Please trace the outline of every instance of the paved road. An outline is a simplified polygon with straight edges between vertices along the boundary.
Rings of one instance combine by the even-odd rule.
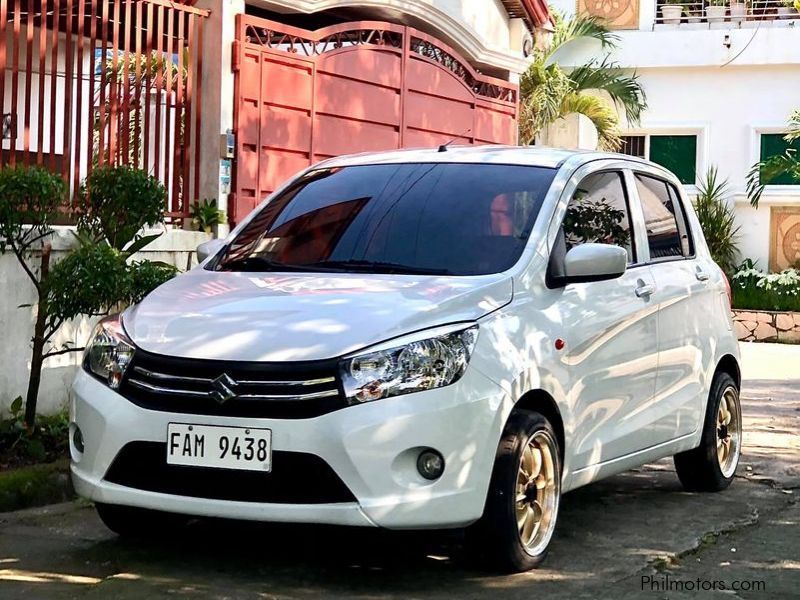
[[[0,515],[0,599],[135,598],[247,599],[324,597],[359,598],[486,597],[529,598],[797,598],[800,585],[800,429],[800,347],[749,345],[745,346],[745,449],[737,480],[726,493],[711,495],[683,493],[669,461],[662,461],[565,495],[559,526],[545,568],[521,575],[500,576],[475,568],[462,556],[459,537],[292,526],[273,527],[219,522],[190,527],[182,539],[156,543],[122,542],[105,530],[88,505],[80,502]],[[715,582],[752,589],[704,591],[697,595],[690,586],[710,586]]]

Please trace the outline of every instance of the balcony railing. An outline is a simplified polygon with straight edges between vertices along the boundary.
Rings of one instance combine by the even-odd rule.
[[[752,0],[748,2],[728,2],[724,4],[714,4],[707,1],[688,2],[680,3],[667,0],[657,0],[657,12],[655,21],[657,25],[686,26],[704,24],[723,24],[736,26],[746,22],[773,21],[777,23],[784,23],[788,26],[795,25],[792,21],[800,19],[800,15],[793,5],[785,0]]]

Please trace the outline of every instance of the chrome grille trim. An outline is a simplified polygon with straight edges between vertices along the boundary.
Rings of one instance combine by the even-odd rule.
[[[138,366],[134,366],[133,370],[143,375],[157,380],[182,382],[203,383],[210,384],[213,380],[209,378],[205,378],[182,376],[172,375],[155,372]]]
[[[236,380],[239,385],[246,385],[291,386],[304,387],[334,383],[336,381],[335,377],[328,377],[324,378],[305,380]],[[133,370],[147,377],[163,381],[184,382],[211,384],[214,379],[208,378],[192,377],[167,374],[157,372],[140,367],[134,366]],[[154,391],[162,391],[160,390],[151,390]]]
[[[350,407],[341,388],[338,359],[278,362],[196,359],[156,354],[137,348],[130,367],[119,388],[120,394],[141,408],[157,411],[199,415],[283,419],[303,419],[316,417]],[[220,403],[220,388],[227,386],[235,395]]]
[[[287,401],[310,400],[338,396],[339,393],[337,389],[323,391],[304,394],[282,395],[242,394],[237,394],[235,398],[250,400]],[[127,383],[148,391],[162,394],[188,397],[205,398],[203,399],[212,398],[211,394],[207,392],[168,388],[146,383],[137,379],[129,378]]]
[[[168,388],[150,384],[139,380],[138,379],[128,378],[128,383],[139,388],[144,389],[148,391],[171,395],[186,396],[202,398],[208,398],[209,394],[205,392]]]
[[[288,386],[294,386],[303,387],[333,383],[336,381],[335,377],[327,377],[325,378],[306,380],[285,380],[281,381],[277,380],[237,380],[237,383],[241,385],[265,385]]]

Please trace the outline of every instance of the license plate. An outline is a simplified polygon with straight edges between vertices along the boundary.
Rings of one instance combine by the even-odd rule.
[[[167,444],[167,464],[259,471],[271,471],[271,430],[239,427],[228,427],[169,423],[168,427]]]

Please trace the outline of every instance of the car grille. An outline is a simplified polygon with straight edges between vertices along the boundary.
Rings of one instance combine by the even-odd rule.
[[[340,388],[336,361],[313,361],[282,363],[267,363],[187,359],[153,354],[137,349],[120,388],[120,393],[133,403],[151,410],[193,414],[291,419],[315,417],[346,407],[347,403]]]
[[[166,444],[159,442],[131,442],[124,446],[113,462],[105,476],[106,481],[131,488],[174,495],[221,500],[286,504],[352,503],[357,501],[352,493],[326,462],[318,456],[305,453],[278,451],[272,452],[272,471],[268,473],[261,472],[174,465],[166,464]]]

